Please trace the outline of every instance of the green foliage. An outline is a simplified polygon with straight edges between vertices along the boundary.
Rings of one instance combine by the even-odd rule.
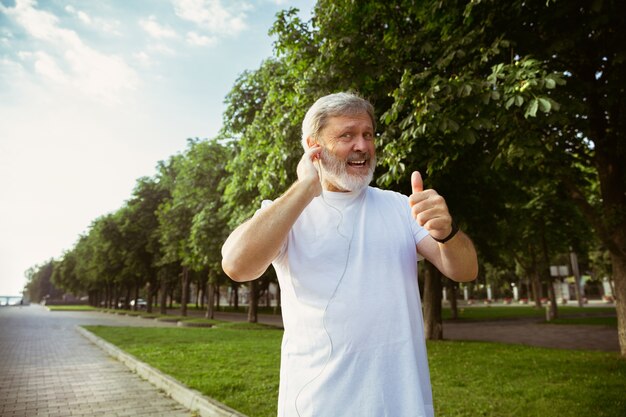
[[[60,297],[62,293],[52,280],[55,267],[55,263],[52,259],[46,262],[29,268],[25,273],[27,280],[25,287],[25,291],[27,292],[30,299],[36,302],[39,302],[47,298],[51,298],[54,299]]]

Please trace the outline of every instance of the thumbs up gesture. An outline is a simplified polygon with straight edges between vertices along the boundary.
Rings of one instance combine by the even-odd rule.
[[[409,203],[412,215],[419,225],[425,228],[433,238],[440,240],[444,239],[449,236],[452,230],[452,219],[445,201],[435,190],[431,189],[424,190],[423,181],[420,173],[416,171],[412,173],[411,180],[412,193],[409,197]]]

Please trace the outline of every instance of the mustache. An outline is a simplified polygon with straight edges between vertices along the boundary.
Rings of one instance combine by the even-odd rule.
[[[367,162],[371,159],[371,155],[369,153],[361,152],[355,152],[350,154],[347,158],[347,162],[361,161],[365,161]]]

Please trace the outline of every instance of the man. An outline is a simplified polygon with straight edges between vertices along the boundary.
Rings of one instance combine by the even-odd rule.
[[[303,122],[303,155],[297,167],[297,181],[275,202],[265,202],[253,217],[233,231],[222,248],[224,271],[237,282],[257,279],[273,263],[281,288],[283,318],[285,331],[282,345],[278,416],[283,417],[336,417],[340,416],[371,417],[413,417],[434,415],[417,280],[418,255],[426,258],[448,277],[458,281],[470,281],[476,277],[478,268],[475,250],[469,238],[454,225],[444,199],[433,190],[424,190],[420,173],[414,172],[411,179],[412,194],[408,197],[369,186],[375,167],[375,119],[371,103],[348,92],[321,97],[309,110]]]

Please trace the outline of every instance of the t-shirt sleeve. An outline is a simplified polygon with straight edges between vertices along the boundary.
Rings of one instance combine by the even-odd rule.
[[[412,233],[416,245],[424,238],[429,235],[428,231],[418,224],[412,216],[411,213],[411,209],[408,202],[408,196],[402,195],[403,199],[402,203],[404,207],[406,218]],[[418,251],[417,255],[418,257],[418,261],[425,259]]]
[[[408,202],[408,197],[403,195],[404,205],[406,213],[408,224],[409,222],[415,241],[416,245],[424,238],[429,234],[428,231],[418,224],[412,216],[411,213],[411,209]]]

